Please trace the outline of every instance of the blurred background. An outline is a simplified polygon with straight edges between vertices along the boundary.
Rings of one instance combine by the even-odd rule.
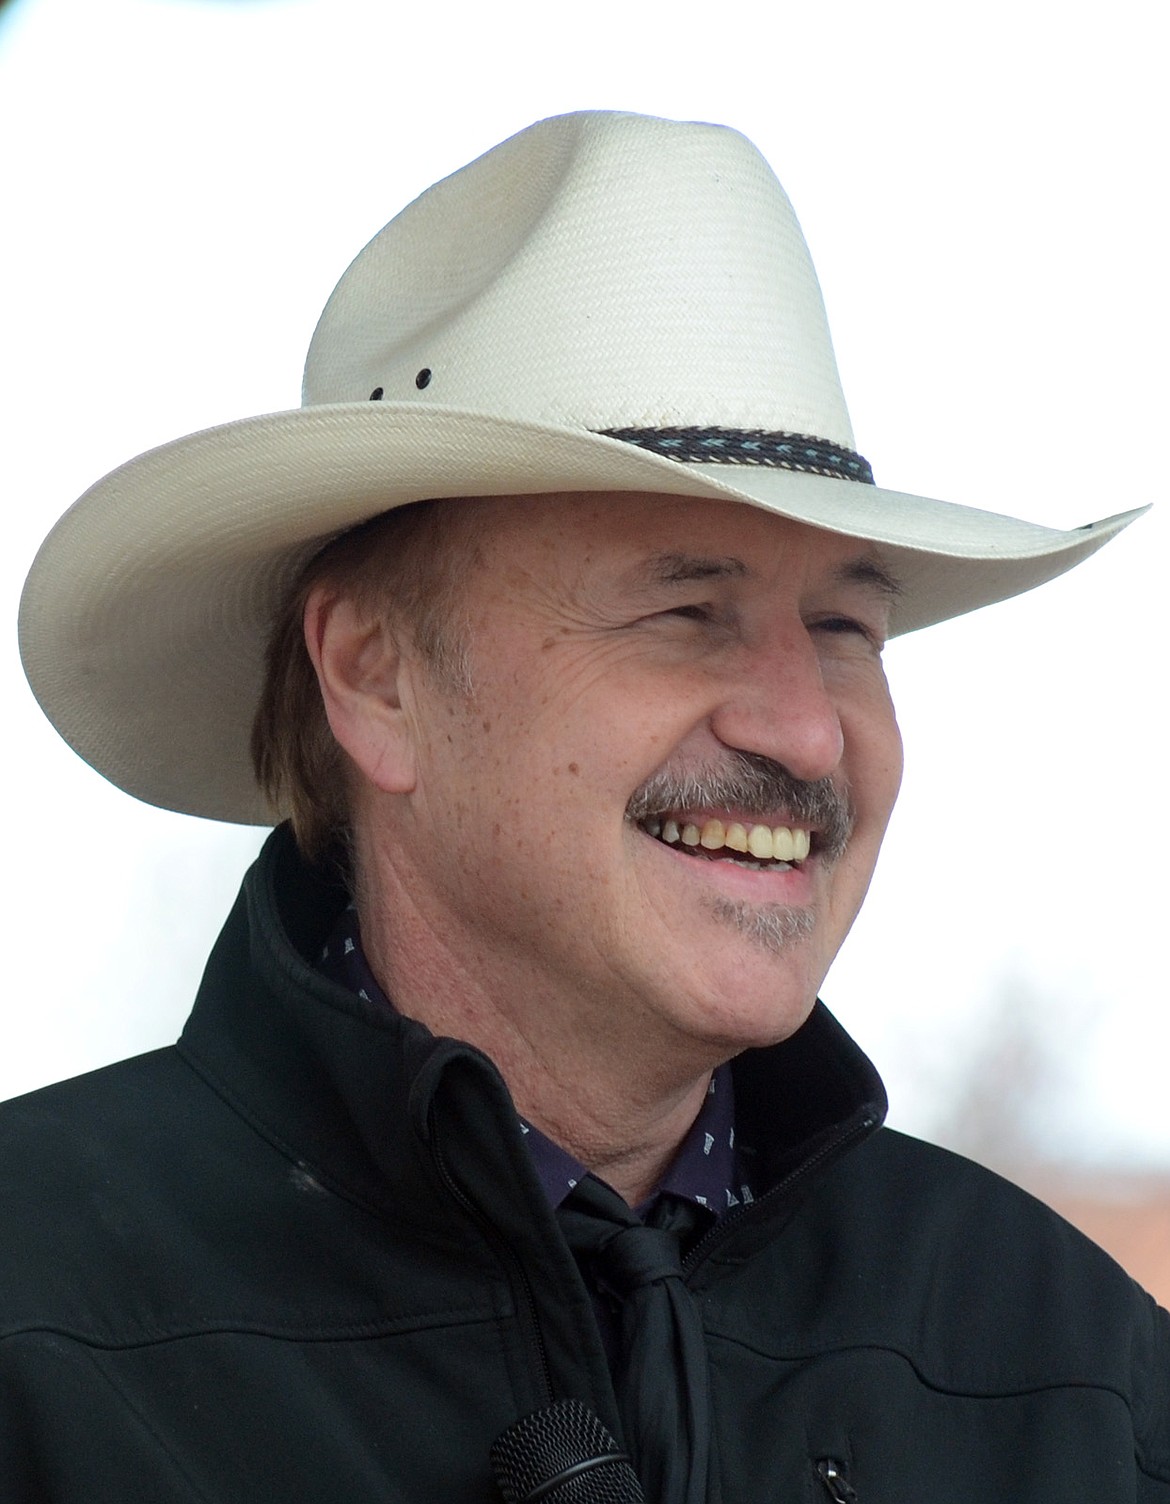
[[[415,193],[535,118],[583,107],[618,108],[734,124],[758,143],[794,199],[820,273],[858,442],[882,484],[1068,526],[1151,501],[1163,504],[1081,569],[1034,594],[893,644],[888,664],[907,742],[907,780],[873,892],[823,996],[884,1071],[895,1125],[965,1150],[1038,1189],[1112,1245],[1144,1280],[1170,1299],[1170,1113],[1161,1065],[1170,1053],[1165,799],[1168,308],[1166,10],[1145,0],[1118,0],[1108,11],[1023,0],[961,9],[908,0],[734,4],[430,0],[9,0],[0,6],[0,486],[12,536],[0,556],[0,583],[10,624],[30,558],[52,522],[96,477],[139,451],[200,427],[297,404],[304,351],[326,296],[355,251]],[[3,641],[11,978],[0,1019],[0,1097],[172,1040],[185,1016],[204,958],[262,834],[146,809],[106,784],[60,743],[26,690],[11,626]]]

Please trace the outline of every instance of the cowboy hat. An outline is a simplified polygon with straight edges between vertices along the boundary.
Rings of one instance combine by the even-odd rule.
[[[99,481],[57,523],[36,557],[22,596],[19,642],[27,675],[44,712],[79,754],[126,792],[166,808],[224,820],[265,823],[271,819],[251,776],[248,743],[272,612],[305,561],[329,538],[387,509],[426,498],[604,490],[735,500],[880,545],[904,588],[893,629],[903,633],[1029,589],[1076,565],[1140,514],[1136,510],[1069,532],[877,487],[853,440],[815,273],[791,206],[767,164],[748,140],[727,128],[592,111],[543,120],[421,194],[356,257],[327,304],[308,350],[302,408],[222,425],[148,452]]]

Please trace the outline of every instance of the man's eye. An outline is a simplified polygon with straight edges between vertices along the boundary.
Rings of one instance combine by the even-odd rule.
[[[697,604],[690,604],[674,608],[663,614],[701,622],[712,620],[712,612],[710,607]]]
[[[858,619],[846,616],[830,616],[813,623],[814,630],[845,636],[856,635],[879,650],[883,645],[882,637]]]

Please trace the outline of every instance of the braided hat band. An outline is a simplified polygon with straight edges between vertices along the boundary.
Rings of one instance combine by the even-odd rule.
[[[708,427],[667,427],[659,428],[623,428],[599,430],[603,435],[640,447],[683,463],[714,463],[763,466],[855,481],[874,486],[873,472],[868,462],[852,449],[814,436],[789,432]]]

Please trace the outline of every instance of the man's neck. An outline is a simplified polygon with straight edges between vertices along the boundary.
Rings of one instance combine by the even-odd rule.
[[[693,1047],[673,1052],[635,1023],[621,1034],[591,1024],[586,1012],[517,977],[508,987],[465,947],[435,943],[435,933],[404,894],[387,913],[365,889],[359,902],[363,948],[373,976],[397,1009],[439,1035],[462,1039],[484,1052],[500,1070],[520,1115],[614,1188],[634,1207],[655,1190],[701,1109],[713,1068],[720,1061],[703,1058]]]
[[[538,1108],[526,1107],[511,1089],[521,1115],[619,1193],[632,1208],[640,1205],[658,1188],[701,1109],[707,1093],[710,1077],[704,1077],[680,1099],[675,1110],[664,1113],[657,1123],[624,1123],[624,1132],[636,1135],[634,1142],[620,1143],[613,1119],[606,1123],[585,1125],[580,1117],[573,1118],[564,1108],[563,1100],[553,1104],[543,1116]]]

